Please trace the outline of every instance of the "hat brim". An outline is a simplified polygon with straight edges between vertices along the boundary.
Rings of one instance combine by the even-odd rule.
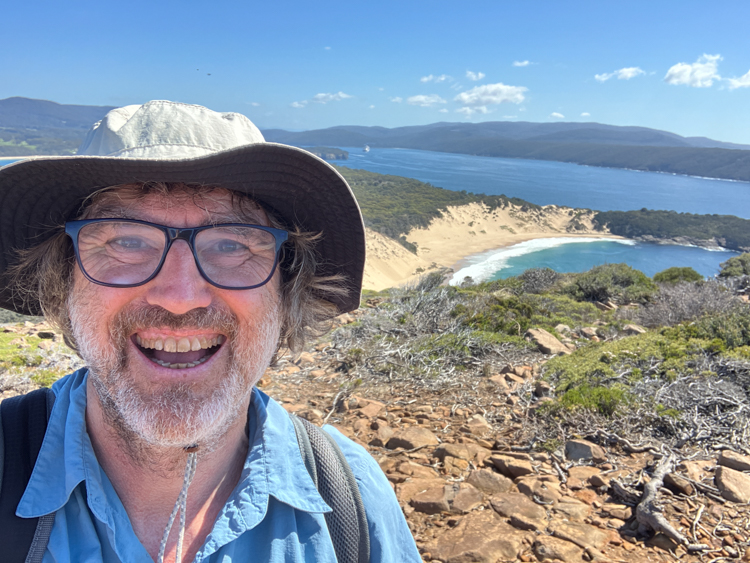
[[[77,216],[84,200],[98,189],[114,185],[152,181],[193,183],[219,186],[246,194],[265,206],[290,226],[298,226],[304,231],[323,234],[317,247],[322,259],[317,275],[343,275],[347,294],[330,299],[343,314],[359,307],[365,256],[364,226],[358,204],[348,184],[336,170],[324,161],[302,149],[274,143],[264,143],[240,147],[197,158],[181,160],[159,160],[90,156],[53,157],[23,161],[0,168],[0,279],[5,282],[0,290],[0,307],[24,314],[41,314],[37,303],[21,303],[14,299],[15,289],[9,285],[6,272],[15,261],[17,251],[31,247],[51,237],[65,221]]]

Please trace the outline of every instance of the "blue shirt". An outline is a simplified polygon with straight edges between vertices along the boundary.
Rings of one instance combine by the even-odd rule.
[[[302,562],[335,563],[336,559],[323,514],[331,510],[318,493],[303,462],[292,423],[284,408],[255,388],[249,419],[250,445],[240,480],[217,518],[213,528],[195,557],[196,562],[226,563],[241,561],[266,562]],[[31,478],[17,509],[17,516],[29,518],[55,512],[55,520],[43,563],[124,562],[152,562],[151,558],[134,533],[128,516],[115,490],[96,458],[85,424],[87,369],[82,369],[56,382],[53,387],[56,399],[42,447]],[[390,484],[373,458],[362,448],[331,427],[325,427],[342,449],[357,480],[368,520],[372,562],[417,562],[421,559]]]

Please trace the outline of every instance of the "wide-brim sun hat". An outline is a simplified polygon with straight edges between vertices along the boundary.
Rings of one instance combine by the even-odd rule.
[[[76,155],[27,159],[0,168],[0,303],[0,307],[24,314],[40,315],[40,304],[20,301],[6,274],[17,259],[17,252],[39,244],[59,232],[62,225],[80,213],[83,202],[93,193],[105,187],[142,182],[180,182],[224,187],[252,197],[288,226],[323,235],[316,248],[322,259],[316,274],[343,276],[346,294],[330,299],[342,313],[358,308],[365,260],[365,242],[364,225],[358,204],[345,179],[325,161],[299,148],[265,141],[260,131],[247,117],[237,113],[219,113],[200,106],[166,101],[151,102],[112,110],[90,130]]]

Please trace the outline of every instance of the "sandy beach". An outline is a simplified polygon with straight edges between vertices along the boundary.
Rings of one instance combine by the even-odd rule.
[[[416,256],[395,241],[368,229],[367,234],[367,261],[365,271],[364,288],[378,290],[413,282],[426,272],[442,267],[460,269],[468,257],[486,251],[504,247],[535,239],[556,237],[594,237],[619,238],[604,231],[594,230],[592,220],[594,212],[551,205],[536,209],[527,208],[511,205],[505,208],[492,210],[478,203],[449,208],[441,217],[437,218],[426,228],[414,229],[405,235],[407,240],[417,246],[418,251]]]

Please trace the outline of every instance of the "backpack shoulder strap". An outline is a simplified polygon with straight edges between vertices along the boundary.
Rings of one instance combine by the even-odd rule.
[[[306,420],[294,415],[291,415],[304,462],[322,498],[332,508],[332,512],[324,514],[333,543],[337,558],[340,563],[368,563],[370,554],[369,535],[365,511],[354,475],[344,455],[336,442],[328,433]]]
[[[23,563],[40,562],[45,552],[54,519],[54,513],[40,518],[27,519],[16,517],[15,511],[26,488],[41,448],[54,399],[54,393],[48,389],[40,389],[25,395],[6,399],[0,403],[0,529],[3,535],[3,561]]]

